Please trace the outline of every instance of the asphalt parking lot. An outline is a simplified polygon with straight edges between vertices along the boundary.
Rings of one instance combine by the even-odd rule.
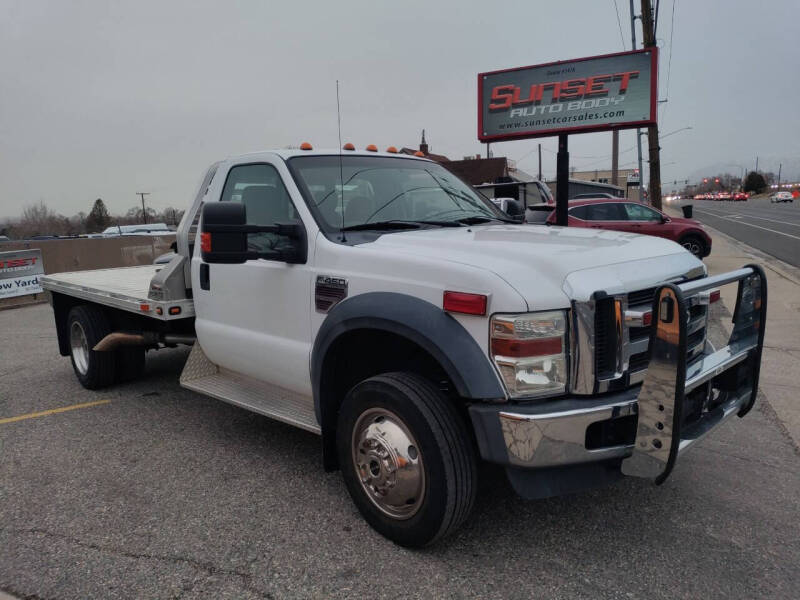
[[[761,198],[735,202],[728,201],[686,200],[682,203],[693,205],[694,218],[732,237],[762,251],[772,255],[796,267],[800,267],[800,201],[789,203],[770,203],[769,199]]]
[[[800,580],[800,456],[767,403],[760,402],[748,418],[725,424],[679,462],[674,474],[661,488],[635,479],[591,492],[532,503],[515,498],[500,471],[484,468],[476,509],[463,530],[425,552],[401,549],[372,531],[355,511],[338,473],[323,473],[318,437],[179,388],[177,378],[188,351],[180,349],[149,353],[145,380],[94,393],[79,387],[68,360],[58,356],[49,306],[40,305],[1,312],[0,416],[0,589],[22,598],[304,598],[312,597],[527,598],[796,598]],[[30,416],[38,412],[93,403],[61,412]]]

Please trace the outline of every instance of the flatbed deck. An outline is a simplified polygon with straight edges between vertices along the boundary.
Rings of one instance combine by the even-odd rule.
[[[164,265],[144,265],[140,266],[70,272],[46,275],[41,278],[42,287],[50,293],[61,293],[69,296],[81,298],[88,301],[164,321],[187,318],[195,315],[193,301],[189,298],[166,301],[158,301],[147,298],[151,279]]]

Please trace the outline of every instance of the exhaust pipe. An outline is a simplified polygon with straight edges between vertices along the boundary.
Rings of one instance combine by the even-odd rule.
[[[185,334],[179,334],[148,332],[136,333],[114,332],[101,339],[93,348],[94,351],[112,351],[123,346],[138,346],[157,347],[159,343],[170,345],[182,344],[191,345],[195,343],[196,339],[195,335]]]

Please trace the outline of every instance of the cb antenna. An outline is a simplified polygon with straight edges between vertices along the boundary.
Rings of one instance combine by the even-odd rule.
[[[346,236],[344,230],[345,223],[344,218],[344,185],[343,176],[342,153],[341,120],[339,90],[339,81],[336,79],[337,118],[338,130],[339,156],[340,186],[340,205],[341,227],[340,226],[341,241],[346,243]]]

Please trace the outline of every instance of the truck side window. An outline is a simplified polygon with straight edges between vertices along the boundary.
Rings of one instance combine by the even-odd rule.
[[[220,201],[240,202],[246,206],[247,224],[258,225],[271,225],[296,221],[298,217],[289,195],[278,172],[271,164],[251,164],[233,167],[229,172]],[[292,243],[284,236],[271,233],[248,234],[248,245],[250,250],[267,253],[290,247]]]

